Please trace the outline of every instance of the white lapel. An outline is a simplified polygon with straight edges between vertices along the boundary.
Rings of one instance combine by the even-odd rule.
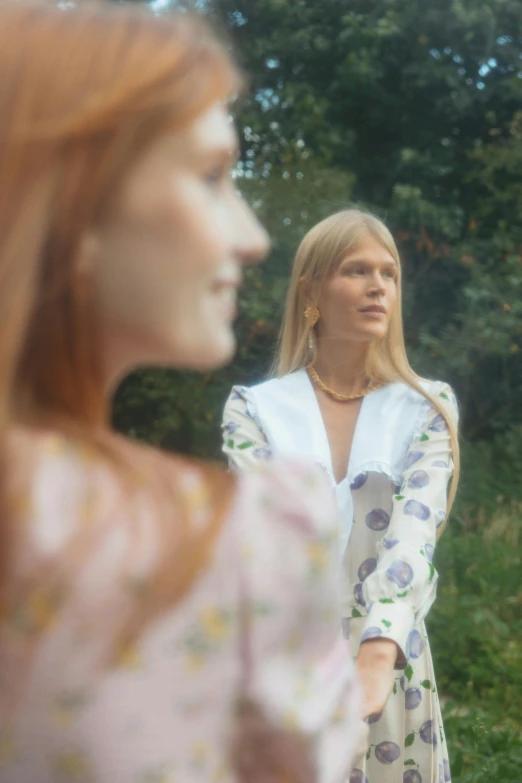
[[[347,475],[347,481],[351,484],[362,472],[373,472],[384,473],[396,484],[401,483],[408,449],[415,436],[429,405],[428,401],[412,388],[401,382],[395,382],[382,387],[372,392],[364,398],[357,422],[353,440]]]
[[[374,472],[387,475],[394,484],[401,484],[408,449],[417,432],[420,423],[429,403],[419,394],[402,382],[388,384],[363,398],[355,429],[347,474],[344,480],[337,485],[333,473],[329,443],[315,392],[306,370],[302,369],[278,379],[272,379],[250,388],[244,388],[249,412],[267,438],[274,456],[309,458],[324,468],[335,491],[341,519],[340,538],[342,554],[347,544],[353,520],[353,505],[350,485],[363,473]]]
[[[300,370],[280,378],[267,381],[246,390],[250,413],[257,422],[270,444],[274,456],[298,456],[312,459],[320,464],[331,474],[331,464],[329,444],[320,411],[314,391],[306,371]]]

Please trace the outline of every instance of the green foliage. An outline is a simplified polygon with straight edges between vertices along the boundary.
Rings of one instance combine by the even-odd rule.
[[[193,373],[180,373],[170,370],[147,369],[130,376],[122,385],[118,393],[114,408],[114,423],[117,429],[137,439],[146,441],[164,449],[216,459],[220,457],[221,445],[220,423],[223,405],[233,379],[225,372],[213,375],[204,375]]]
[[[488,440],[522,422],[522,407],[516,403],[522,394],[522,111],[522,7],[519,0],[434,0],[351,0],[346,5],[334,0],[211,0],[195,4],[220,21],[250,79],[250,91],[236,109],[242,136],[237,182],[271,232],[274,247],[268,261],[248,275],[238,326],[238,353],[234,365],[204,381],[200,392],[193,376],[148,372],[126,383],[125,393],[116,400],[116,422],[128,431],[130,409],[144,418],[132,422],[140,436],[207,455],[219,453],[216,432],[219,410],[232,383],[256,381],[266,373],[277,334],[288,274],[295,248],[305,231],[328,213],[354,202],[370,208],[386,219],[399,242],[405,265],[405,320],[407,344],[412,363],[421,375],[446,378],[454,385],[461,403],[463,432],[467,438]]]
[[[444,713],[445,729],[448,740],[453,783],[488,783],[493,780],[502,783],[519,783],[522,760],[522,741],[520,730],[504,725],[482,707],[477,707],[469,711],[463,710],[458,705],[449,703]]]
[[[522,528],[520,521],[522,504],[511,513],[511,509],[500,509],[496,518],[479,514],[463,522],[455,520],[440,542],[437,562],[442,573],[437,602],[429,616],[432,643],[438,659],[436,669],[439,690],[464,705],[499,704],[498,720],[520,720],[520,705],[522,697],[522,618],[520,610],[522,595],[519,577],[522,565],[518,543]]]
[[[522,563],[522,488],[519,479],[522,462],[522,439],[518,431],[507,442],[491,444],[480,442],[464,448],[462,484],[455,513],[437,548],[436,563],[440,576],[437,600],[427,617],[439,693],[447,700],[444,715],[454,783],[485,783],[490,780],[519,783],[522,754],[522,721],[520,707],[522,700],[522,588],[520,582]]]

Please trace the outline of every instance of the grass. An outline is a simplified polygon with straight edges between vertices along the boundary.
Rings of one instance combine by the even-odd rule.
[[[465,455],[464,463],[469,465],[456,511],[438,546],[436,562],[440,577],[437,602],[427,618],[439,691],[443,695],[445,728],[450,749],[453,783],[522,783],[522,582],[521,578],[522,501],[518,475],[501,479],[515,489],[510,492],[495,492],[500,482],[480,481],[485,462],[491,463],[491,454],[483,461],[475,453],[475,462],[472,454]]]

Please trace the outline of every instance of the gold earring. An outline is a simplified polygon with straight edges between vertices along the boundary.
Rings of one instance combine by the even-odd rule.
[[[314,326],[318,321],[320,317],[320,311],[316,308],[309,306],[304,310],[304,315],[309,323],[309,328],[308,347],[311,352],[314,348]]]
[[[309,328],[312,329],[316,324],[320,318],[320,311],[316,308],[309,306],[305,309],[304,314],[305,318],[309,321]]]

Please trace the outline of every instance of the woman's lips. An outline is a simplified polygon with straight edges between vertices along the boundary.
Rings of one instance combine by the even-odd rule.
[[[386,309],[381,306],[374,306],[372,307],[365,308],[360,311],[363,315],[376,320],[380,320],[386,318]]]

